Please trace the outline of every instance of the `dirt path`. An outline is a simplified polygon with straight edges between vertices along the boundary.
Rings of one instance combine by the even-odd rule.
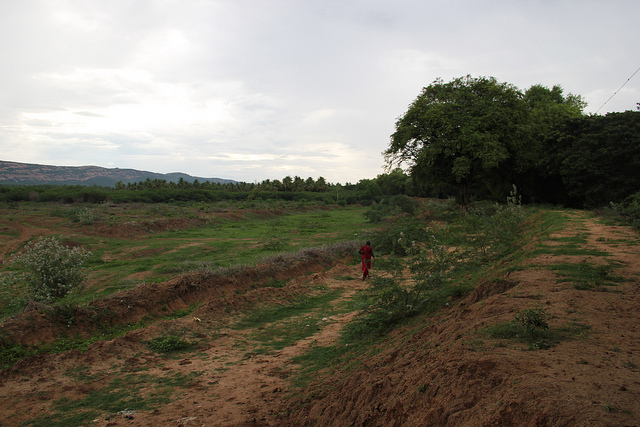
[[[222,328],[217,339],[210,342],[207,349],[188,359],[176,361],[168,368],[173,372],[206,372],[199,384],[186,391],[180,400],[163,407],[162,415],[140,412],[127,425],[149,426],[157,422],[162,426],[176,421],[181,425],[233,426],[246,424],[257,425],[271,425],[270,418],[280,406],[284,395],[289,389],[289,379],[296,367],[292,363],[292,358],[302,354],[312,345],[326,345],[338,339],[341,328],[354,314],[350,312],[328,317],[316,333],[278,351],[267,354],[255,354],[250,350],[254,344],[249,337],[255,330],[248,329]],[[294,283],[308,282],[312,284],[321,284],[330,290],[346,288],[344,277],[357,273],[357,267],[341,264],[326,272],[314,274],[307,278],[294,279]],[[352,297],[356,291],[364,286],[362,281],[348,280],[349,286],[339,299],[334,300],[334,304]],[[95,425],[109,425],[108,420],[98,421]]]

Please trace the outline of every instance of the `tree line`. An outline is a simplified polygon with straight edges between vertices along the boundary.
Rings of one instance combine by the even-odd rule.
[[[23,201],[73,203],[100,203],[104,202],[123,203],[134,203],[215,202],[228,200],[232,201],[265,200],[303,201],[330,204],[369,204],[380,201],[386,196],[407,194],[410,177],[399,168],[372,179],[362,179],[358,183],[334,184],[327,182],[324,177],[303,179],[297,176],[252,183],[240,182],[222,183],[206,181],[189,182],[182,179],[176,182],[159,179],[147,179],[139,182],[126,184],[119,182],[113,187],[73,185],[22,185],[0,186],[0,202],[14,202]]]
[[[585,104],[581,96],[563,93],[563,89],[557,85],[550,89],[537,84],[524,91],[491,77],[466,76],[447,82],[437,80],[423,90],[396,122],[389,146],[383,154],[388,167],[404,166],[411,177],[415,193],[425,196],[456,195],[465,206],[475,199],[489,199],[504,200],[515,184],[526,201],[560,204],[576,207],[593,207],[621,201],[640,190],[640,112],[628,111],[601,116],[583,114]]]
[[[115,190],[132,190],[163,189],[193,189],[220,190],[235,192],[251,191],[255,190],[270,191],[303,192],[323,192],[329,189],[329,185],[324,177],[320,177],[315,180],[311,177],[304,179],[298,176],[293,177],[287,176],[281,180],[275,179],[266,179],[259,183],[235,182],[225,182],[225,183],[205,181],[201,182],[197,179],[192,182],[186,181],[181,177],[177,182],[160,179],[153,179],[148,178],[144,181],[132,182],[125,184],[119,181],[115,184]]]

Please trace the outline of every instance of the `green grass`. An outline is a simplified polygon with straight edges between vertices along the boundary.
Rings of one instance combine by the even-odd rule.
[[[74,426],[88,424],[99,415],[108,414],[107,419],[122,411],[146,411],[158,408],[170,402],[176,388],[183,388],[188,386],[194,379],[203,373],[193,372],[188,375],[179,373],[171,374],[161,377],[142,373],[119,376],[103,386],[92,390],[79,399],[71,399],[67,397],[59,398],[52,402],[52,411],[45,416],[39,417],[25,424],[26,426],[39,427],[53,426],[58,427]]]
[[[355,346],[349,346],[342,343],[336,343],[335,345],[327,346],[313,345],[304,354],[294,357],[293,361],[302,366],[293,379],[293,387],[304,388],[313,380],[319,370],[329,367],[335,367],[344,360],[345,356],[354,352],[361,354]]]
[[[469,258],[456,267],[457,272],[449,283],[441,288],[430,291],[426,297],[427,302],[422,311],[411,318],[407,318],[394,326],[405,325],[418,330],[443,308],[473,289],[473,286],[481,281],[502,280],[508,272],[522,269],[519,263],[530,258],[538,239],[543,240],[551,234],[564,228],[570,221],[563,211],[534,208],[526,212],[527,225],[521,232],[520,241],[535,243],[525,248],[523,244],[516,244],[517,249],[505,251],[499,258],[481,263],[475,261],[473,252],[467,252]],[[331,372],[338,368],[342,371],[348,371],[352,365],[357,366],[363,355],[375,348],[375,344],[385,339],[386,335],[377,333],[379,329],[378,324],[362,316],[346,326],[340,340],[333,345],[327,346],[312,346],[306,353],[295,358],[300,367],[294,379],[294,386],[305,387],[318,376],[319,371]],[[526,332],[518,325],[513,322],[494,326],[480,337],[469,341],[474,350],[483,351],[488,347],[483,343],[488,337],[500,345],[509,340],[526,343],[530,348],[545,348],[553,343],[563,339],[576,339],[584,336],[589,327],[582,325],[572,324],[562,328],[551,328],[532,335]],[[464,249],[464,236],[457,236],[459,227],[454,226],[443,236],[446,244]],[[376,269],[395,267],[391,259],[384,262],[376,262]],[[456,216],[448,219],[457,222]],[[367,307],[366,303],[360,309]]]
[[[55,340],[41,345],[29,346],[12,343],[6,343],[0,347],[0,369],[5,369],[11,367],[18,361],[34,355],[46,353],[59,353],[76,349],[84,352],[93,343],[104,340],[109,340],[114,338],[123,336],[126,332],[144,327],[145,322],[140,323],[118,327],[106,327],[101,330],[97,331],[89,337],[79,337],[61,336]]]
[[[559,237],[549,237],[545,240],[552,244],[539,244],[535,251],[531,254],[535,256],[546,254],[560,256],[610,256],[607,252],[588,246],[588,235],[583,232],[577,232],[575,235]],[[559,229],[559,223],[554,226]]]
[[[162,353],[172,353],[191,349],[193,344],[174,335],[169,335],[153,338],[148,344],[149,348],[157,352]]]
[[[569,243],[559,246],[553,246],[541,244],[537,249],[532,252],[532,256],[546,255],[563,256],[591,256],[604,257],[609,256],[609,252],[602,251],[595,248],[585,248],[573,243]]]
[[[168,313],[164,316],[153,319],[148,317],[142,321],[137,323],[120,326],[102,326],[99,318],[95,318],[95,324],[100,327],[88,336],[71,336],[63,335],[53,341],[40,345],[30,346],[8,343],[0,346],[0,369],[5,369],[11,367],[18,361],[33,355],[48,353],[59,353],[76,349],[84,352],[92,344],[99,341],[112,339],[123,336],[127,332],[141,328],[153,321],[160,319],[175,319],[187,316],[200,305],[197,303],[183,310],[178,310]],[[66,312],[57,313],[60,316],[65,316]]]
[[[346,240],[354,240],[354,230],[372,229],[371,225],[364,224],[362,215],[364,208],[342,208],[333,210],[314,211],[261,218],[248,218],[240,221],[216,220],[204,227],[164,232],[151,234],[140,241],[117,240],[107,242],[104,249],[98,255],[109,256],[113,250],[122,255],[118,259],[101,265],[98,260],[93,267],[95,271],[105,272],[116,277],[123,277],[136,272],[147,272],[161,280],[204,264],[211,267],[226,267],[232,264],[250,264],[283,251],[293,252],[302,248],[320,246]],[[132,257],[131,253],[139,255]]]
[[[625,281],[625,278],[614,274],[614,269],[620,267],[615,264],[611,263],[599,265],[591,264],[585,261],[577,263],[566,263],[556,264],[546,267],[557,272],[560,276],[559,283],[572,283],[575,289],[582,290],[592,290],[607,291],[607,287],[612,287]]]
[[[141,283],[128,277],[135,272],[147,272],[146,280],[160,280],[197,266],[213,267],[233,264],[250,264],[269,255],[345,240],[360,239],[375,226],[362,220],[363,208],[344,208],[335,210],[321,210],[262,218],[254,217],[239,221],[217,220],[199,228],[151,234],[134,240],[108,238],[78,237],[94,247],[93,275],[106,277],[100,295]],[[345,290],[318,289],[307,295],[290,300],[283,304],[252,309],[233,326],[237,329],[253,330],[239,346],[249,353],[267,353],[276,351],[315,334],[326,322],[323,318],[354,309],[335,302]],[[189,378],[159,378],[141,374],[136,376],[121,376],[99,391],[93,392],[78,400],[60,400],[55,402],[58,425],[76,425],[88,422],[97,415],[116,412],[128,408],[143,410],[156,407],[171,399],[174,387],[183,387]],[[430,293],[425,310],[403,324],[418,328],[430,321],[431,316],[472,289],[479,280],[487,281],[502,277],[509,271],[517,271],[522,260],[541,253],[603,256],[607,253],[588,248],[586,236],[579,226],[574,237],[552,238],[554,245],[533,244],[525,250],[506,251],[500,259],[460,266],[458,273],[449,284]],[[362,356],[377,350],[372,346],[383,338],[379,335],[363,333],[357,338],[344,335],[333,346],[312,345],[309,351],[294,359],[301,367],[293,382],[296,386],[306,386],[321,369],[345,369],[358,364]],[[547,348],[562,340],[585,338],[589,327],[575,323],[527,334],[521,327],[513,322],[490,326],[468,344],[477,351],[486,351],[485,341],[492,340],[494,346],[504,346],[513,342],[525,344],[530,350]],[[544,241],[549,236],[581,221],[569,217],[565,211],[533,209],[526,214],[531,223],[524,233],[522,242]],[[585,263],[576,270],[575,264],[566,263],[551,266],[565,281],[590,283],[596,279],[613,284],[618,283],[613,271],[617,267],[612,263],[607,268]],[[266,287],[283,287],[285,282],[273,280]],[[122,394],[123,380],[130,383],[127,395]],[[162,215],[180,215],[180,211],[173,208]],[[30,349],[16,346],[13,350],[17,355]],[[79,371],[74,374],[90,381],[87,372]],[[182,312],[166,314],[167,318],[181,317]],[[345,288],[354,277],[344,276]],[[33,425],[45,425],[43,420],[34,420]],[[67,343],[61,342],[59,348],[67,348]],[[113,406],[100,400],[114,401]],[[376,262],[376,269],[385,264]]]
[[[264,308],[255,310],[242,319],[234,325],[235,329],[253,328],[262,327],[268,324],[280,321],[307,313],[313,310],[322,309],[328,309],[331,302],[337,298],[344,291],[340,290],[323,292],[319,295],[313,296],[303,296],[295,299],[284,305],[269,306]]]
[[[529,255],[533,257],[541,255],[568,256],[609,256],[608,253],[589,246],[588,238],[588,234],[582,222],[586,215],[578,218],[573,218],[568,210],[542,208],[540,207],[536,207],[528,209],[530,216],[535,216],[537,222],[536,231],[536,235],[541,241],[537,243],[536,247]],[[555,236],[552,234],[561,233],[566,233],[566,229],[572,229],[570,235],[562,236]]]
[[[328,291],[324,290],[320,294],[312,296],[303,296],[295,299],[284,305],[269,306],[253,311],[234,325],[234,329],[255,329],[247,338],[254,343],[252,353],[267,353],[285,348],[300,340],[316,334],[327,321],[328,317],[345,310],[344,306],[334,305],[334,301],[343,293],[342,289]]]
[[[331,209],[306,207],[302,212],[285,211],[262,215],[247,213],[243,219],[235,220],[214,218],[202,227],[146,234],[135,238],[99,236],[86,233],[96,227],[165,219],[194,217],[207,210],[227,211],[212,205],[183,207],[171,205],[136,205],[116,207],[93,207],[97,214],[95,224],[83,225],[73,221],[75,209],[64,205],[23,203],[18,205],[18,211],[24,214],[15,218],[25,225],[41,227],[41,222],[53,217],[61,218],[59,226],[64,228],[65,237],[78,243],[93,253],[86,263],[89,273],[86,289],[71,296],[65,303],[80,304],[146,283],[162,282],[180,274],[204,267],[211,269],[256,263],[268,256],[362,238],[377,225],[365,222],[363,214],[367,208],[350,206]],[[15,315],[25,304],[8,304],[13,300],[3,296],[0,288],[0,317]],[[8,272],[10,267],[5,264],[0,266],[0,274]],[[263,208],[277,209],[279,205],[272,204]]]
[[[586,337],[591,327],[580,323],[573,322],[561,327],[550,327],[547,329],[539,329],[532,332],[524,330],[522,325],[515,321],[511,321],[489,326],[478,332],[480,336],[494,340],[493,346],[500,347],[505,346],[507,342],[512,341],[525,344],[529,350],[539,350],[549,348],[562,341],[578,339],[582,339]]]

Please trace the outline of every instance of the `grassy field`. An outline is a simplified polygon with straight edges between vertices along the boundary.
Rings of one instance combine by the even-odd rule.
[[[61,303],[79,304],[145,283],[157,283],[198,268],[212,269],[257,263],[266,257],[339,242],[364,239],[375,225],[367,222],[363,215],[365,207],[330,207],[280,203],[249,208],[231,205],[118,205],[80,206],[52,204],[19,203],[0,207],[0,244],[11,249],[3,253],[0,273],[6,274],[12,267],[6,262],[28,242],[46,235],[58,235],[68,243],[81,246],[93,254],[85,264],[90,270],[85,289]],[[13,299],[9,289],[0,295],[0,317],[12,316],[22,307]]]

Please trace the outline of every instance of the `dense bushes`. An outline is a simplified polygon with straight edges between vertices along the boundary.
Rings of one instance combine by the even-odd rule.
[[[371,207],[364,215],[370,222],[374,223],[379,222],[388,217],[398,215],[404,213],[411,215],[414,215],[418,208],[418,203],[413,199],[405,195],[397,195],[395,196],[382,198],[379,203],[372,203]]]
[[[627,111],[622,113],[611,113],[604,116],[594,116],[584,117],[569,122],[564,130],[564,137],[557,141],[558,157],[555,173],[561,177],[568,201],[575,206],[595,207],[608,205],[612,201],[617,203],[640,190],[640,120],[640,112]]]
[[[612,213],[624,222],[628,223],[639,229],[640,227],[640,191],[628,197],[620,203],[610,203],[610,209]]]
[[[210,203],[222,201],[250,201],[254,200],[271,201],[284,201],[309,202],[325,204],[333,203],[340,204],[353,204],[365,202],[362,193],[356,190],[340,190],[340,192],[287,192],[254,190],[250,191],[230,191],[218,189],[185,188],[181,189],[174,188],[144,189],[137,190],[100,187],[70,186],[0,186],[0,202],[52,202],[69,204],[76,203],[100,203],[104,202],[121,203],[176,203],[199,202]]]

